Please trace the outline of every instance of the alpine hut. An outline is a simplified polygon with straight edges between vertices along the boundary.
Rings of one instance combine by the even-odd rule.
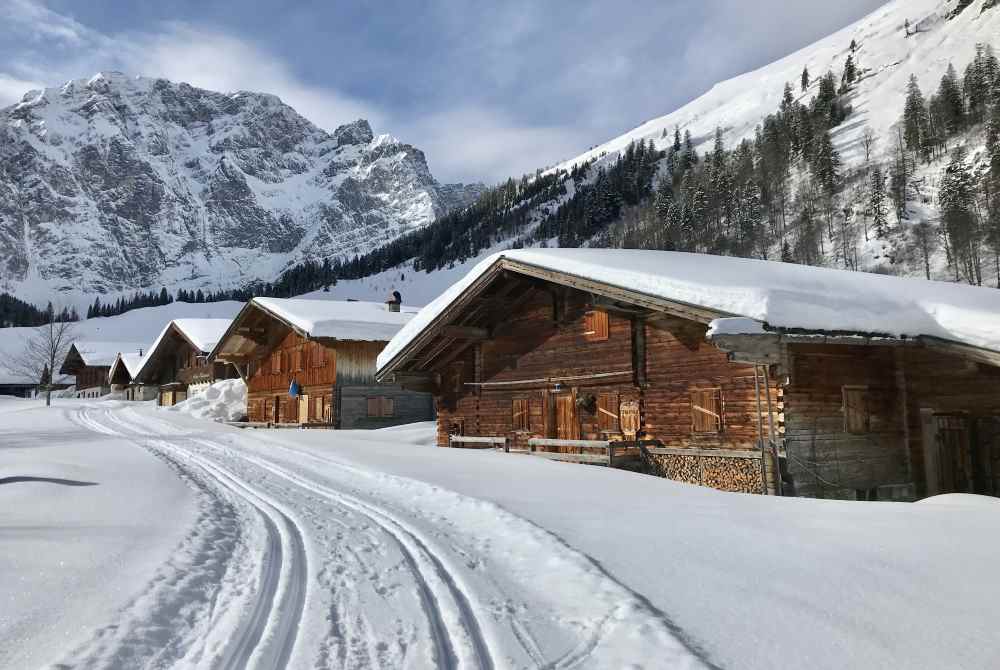
[[[119,353],[140,351],[144,345],[140,343],[92,341],[77,341],[72,344],[60,369],[60,374],[74,376],[77,398],[96,398],[108,394],[111,390],[109,375],[110,369]]]
[[[151,400],[157,397],[157,388],[153,386],[140,384],[134,379],[142,365],[144,356],[142,350],[135,352],[119,353],[112,364],[109,371],[109,380],[111,391],[121,393],[123,399],[131,401],[140,401]]]
[[[474,447],[495,446],[556,459],[611,464],[623,455],[640,457],[647,468],[670,478],[735,491],[836,498],[909,500],[941,492],[1000,494],[1000,292],[993,289],[747,259],[658,251],[577,249],[535,249],[504,252],[485,259],[409,322],[379,355],[377,379],[433,392],[438,412],[438,446]]]
[[[248,385],[248,417],[251,422],[266,424],[292,424],[349,428],[370,428],[433,419],[433,400],[429,394],[404,390],[398,386],[376,384],[375,378],[376,357],[386,344],[417,312],[416,308],[370,302],[267,298],[254,298],[239,313],[212,353],[213,360],[232,364]]]
[[[170,321],[145,354],[133,380],[144,387],[149,386],[155,388],[159,406],[171,406],[201,392],[212,382],[236,377],[236,371],[223,363],[209,361],[209,354],[231,323],[231,319],[201,318],[183,318]]]

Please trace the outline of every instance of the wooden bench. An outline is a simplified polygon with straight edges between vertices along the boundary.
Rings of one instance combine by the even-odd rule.
[[[456,445],[477,445],[473,446],[459,447],[462,448],[497,449],[508,450],[508,441],[506,437],[449,435],[449,446],[452,447]]]

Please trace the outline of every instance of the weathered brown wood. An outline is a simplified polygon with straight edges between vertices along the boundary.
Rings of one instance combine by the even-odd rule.
[[[490,334],[488,329],[479,327],[469,326],[445,326],[442,330],[442,335],[445,337],[458,340],[485,340],[489,338]]]

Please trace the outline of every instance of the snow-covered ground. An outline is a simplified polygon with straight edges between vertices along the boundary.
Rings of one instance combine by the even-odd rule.
[[[48,411],[35,401],[0,400],[0,447],[5,477],[39,476],[95,482],[90,486],[4,480],[0,485],[0,526],[9,539],[0,563],[0,668],[64,662],[80,667],[464,667],[988,668],[1000,654],[991,613],[1000,595],[1000,584],[992,577],[1000,543],[995,531],[1000,506],[960,497],[918,505],[779,499],[721,493],[638,474],[491,452],[432,448],[433,423],[373,431],[242,430],[139,403],[60,401]]]

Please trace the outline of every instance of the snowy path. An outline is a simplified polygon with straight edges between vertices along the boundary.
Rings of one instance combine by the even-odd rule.
[[[202,516],[198,531],[185,541],[193,547],[206,536],[233,538],[227,562],[195,560],[163,568],[217,581],[211,600],[178,608],[167,598],[143,598],[112,636],[132,651],[156,649],[165,629],[175,631],[172,656],[157,652],[161,667],[209,661],[213,667],[387,667],[496,668],[519,667],[704,667],[706,663],[665,616],[602,570],[595,562],[545,530],[490,503],[417,481],[357,468],[269,442],[265,437],[195,430],[126,406],[106,403],[77,409],[73,420],[97,433],[128,439],[158,454],[198,489],[204,507],[215,514]],[[100,635],[93,644],[76,651],[73,658],[121,661],[122,654],[101,650],[112,645]],[[158,620],[160,627],[141,625],[144,620]],[[179,552],[197,558],[198,550]]]

